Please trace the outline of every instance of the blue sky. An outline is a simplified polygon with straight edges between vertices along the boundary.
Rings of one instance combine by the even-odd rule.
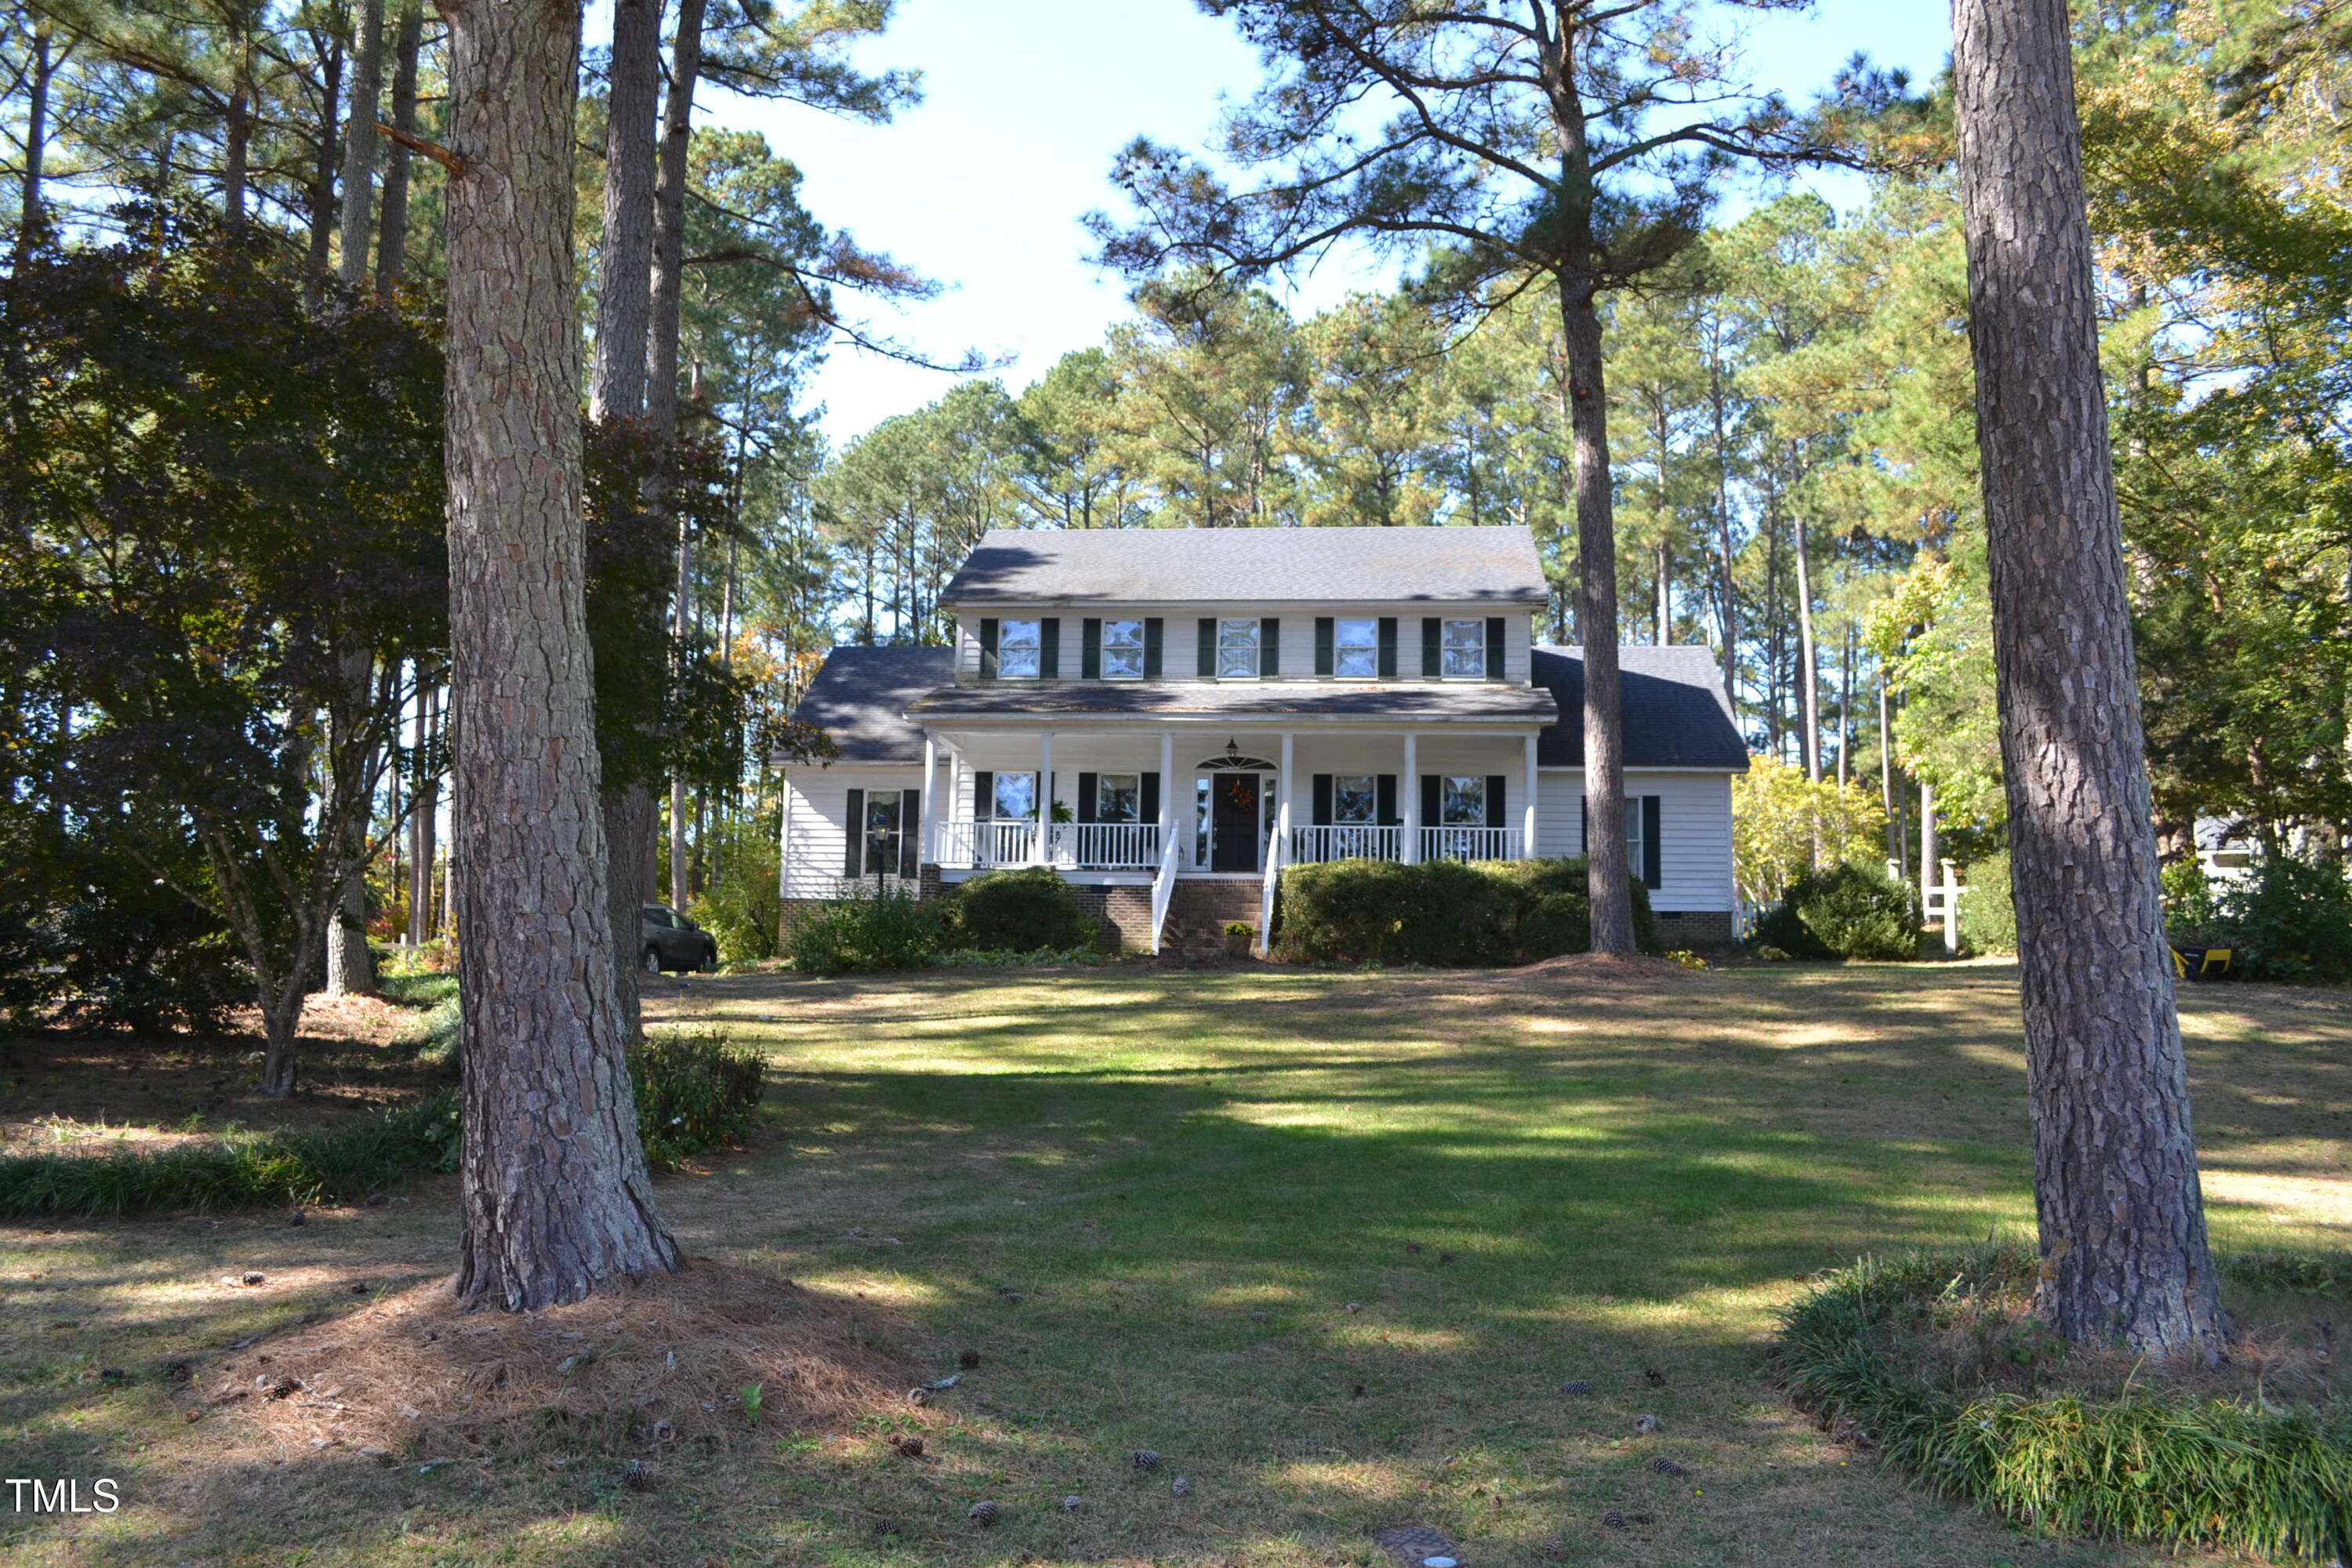
[[[821,220],[949,285],[941,299],[876,316],[877,326],[945,359],[971,347],[1013,359],[999,374],[1017,390],[1066,352],[1095,342],[1128,310],[1121,283],[1088,266],[1081,215],[1116,203],[1107,175],[1115,152],[1135,135],[1198,146],[1224,100],[1246,95],[1257,79],[1256,62],[1226,24],[1205,18],[1190,0],[902,0],[893,29],[861,51],[867,67],[908,66],[923,71],[925,102],[885,128],[853,125],[793,106],[718,99],[706,106],[713,121],[763,132],[774,150],[803,169],[805,205]],[[1857,48],[1924,79],[1940,68],[1948,50],[1948,11],[1934,0],[1825,0],[1810,13],[1763,16],[1749,27],[1748,52],[1753,79],[1802,100]],[[953,377],[836,349],[814,382],[827,434],[837,442],[945,394]],[[1294,308],[1311,309],[1379,279],[1336,262],[1307,281]]]

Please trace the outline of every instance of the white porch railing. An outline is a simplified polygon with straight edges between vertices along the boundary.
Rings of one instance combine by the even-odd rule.
[[[992,821],[954,820],[937,822],[939,864],[954,868],[982,868],[1026,864],[1035,860],[1035,824],[1024,821]]]
[[[1151,868],[1160,860],[1159,823],[1065,823],[1052,825],[1048,842],[1053,864],[1059,868],[1079,869],[1143,870]]]
[[[1150,952],[1160,953],[1166,913],[1176,884],[1181,841],[1180,835],[1171,834],[1161,855],[1151,895]]]
[[[1317,863],[1360,858],[1400,862],[1403,858],[1404,829],[1395,826],[1339,825],[1294,827],[1289,859],[1295,863]]]
[[[1280,871],[1285,861],[1282,835],[1278,833],[1268,834],[1264,851],[1265,865],[1261,905],[1261,919],[1258,930],[1258,943],[1261,955],[1270,958],[1272,928]]]
[[[1522,858],[1523,830],[1516,828],[1453,826],[1422,827],[1421,858],[1425,861],[1450,859],[1465,861],[1508,860]]]

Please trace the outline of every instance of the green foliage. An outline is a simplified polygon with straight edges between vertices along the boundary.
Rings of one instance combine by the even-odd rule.
[[[1080,909],[1071,888],[1049,867],[1027,867],[982,874],[960,885],[947,901],[954,922],[954,946],[988,951],[1025,952],[1045,949],[1063,951],[1099,947],[1105,938],[1101,923]]]
[[[1974,861],[1966,868],[1965,892],[1958,901],[1959,932],[1964,950],[1973,954],[2004,954],[2017,952],[2017,930],[2008,852]]]
[[[931,961],[936,967],[958,969],[998,969],[1101,964],[1111,961],[1109,956],[1095,944],[1062,950],[1046,948],[1025,952],[1005,950],[952,949],[940,952]]]
[[[2294,983],[2341,984],[2352,980],[2352,887],[2342,866],[2315,863],[2284,855],[2263,854],[2247,878],[2214,888],[2200,935],[2204,943],[2231,947],[2236,952],[2235,962],[2248,977]]]
[[[97,1216],[178,1210],[206,1212],[234,1208],[355,1201],[424,1171],[455,1169],[459,1110],[457,1090],[446,1090],[415,1106],[374,1113],[341,1127],[235,1136],[158,1150],[119,1149],[94,1154],[40,1153],[0,1159],[0,1215],[69,1215]]]
[[[1810,870],[1817,858],[1829,864],[1869,860],[1882,854],[1885,818],[1879,803],[1857,784],[1842,786],[1832,778],[1811,782],[1801,768],[1761,753],[1750,756],[1748,772],[1732,780],[1733,858],[1736,883],[1741,899],[1755,908],[1777,903],[1791,883]]]
[[[940,902],[921,900],[898,886],[874,887],[860,884],[800,919],[785,945],[795,970],[816,976],[913,969],[929,963],[944,943],[950,917]]]
[[[778,826],[774,814],[761,813],[729,823],[712,835],[707,852],[716,864],[714,880],[695,901],[692,912],[698,923],[713,934],[729,962],[777,957],[782,941],[782,911]]]
[[[1876,867],[1845,864],[1792,884],[1781,901],[1759,920],[1750,938],[1757,945],[1776,947],[1798,958],[1899,961],[1918,958],[1922,923],[1916,893],[1907,883],[1894,882]]]
[[[629,1055],[629,1069],[635,1099],[640,1133],[648,1163],[656,1171],[673,1170],[692,1155],[740,1142],[751,1131],[764,1088],[765,1062],[756,1053],[730,1047],[724,1037],[680,1032],[650,1037]]]
[[[2352,1545],[2352,1406],[2263,1406],[2137,1391],[2112,1401],[1953,1393],[1891,1352],[1894,1330],[1955,1300],[2017,1288],[2036,1268],[2030,1252],[2000,1249],[1962,1258],[1916,1256],[1890,1262],[1865,1260],[1820,1284],[1781,1318],[1775,1358],[1800,1402],[1825,1423],[1851,1420],[1895,1463],[1944,1494],[1986,1505],[2011,1518],[2068,1532],[2248,1552],[2266,1557],[2325,1563]]]
[[[1288,867],[1282,872],[1273,954],[1285,962],[1478,966],[1520,963],[1589,949],[1591,941],[1588,871],[1581,858],[1484,862],[1434,861],[1411,865],[1382,860],[1353,859]],[[1644,886],[1632,882],[1636,940],[1643,952],[1659,949]]]

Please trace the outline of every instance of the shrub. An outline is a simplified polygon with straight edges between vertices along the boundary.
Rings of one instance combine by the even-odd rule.
[[[961,885],[948,901],[955,925],[954,946],[990,951],[1025,952],[1099,947],[1104,937],[1101,922],[1080,909],[1071,888],[1049,867],[1027,867],[985,873]]]
[[[2342,983],[2352,979],[2352,887],[2340,866],[2317,864],[2285,856],[2263,855],[2250,877],[2214,889],[2203,941],[2236,950],[2235,964],[2249,977],[2295,983]]]
[[[2013,953],[2017,952],[2017,929],[2011,879],[2011,860],[2007,852],[1971,862],[1967,870],[1966,890],[1958,904],[1958,919],[1963,950],[1974,954]]]
[[[1918,1257],[1889,1262],[1864,1261],[1824,1281],[1781,1318],[1774,1355],[1800,1404],[1826,1424],[1852,1422],[1894,1462],[1939,1491],[2047,1528],[2326,1563],[2352,1547],[2352,1409],[2341,1405],[2252,1405],[2141,1390],[2103,1404],[2069,1394],[2040,1398],[1990,1391],[1970,1397],[1895,1352],[1895,1329],[1956,1301],[2008,1288],[2029,1289],[2036,1261],[2028,1251],[1990,1250],[1966,1258]]]
[[[1276,922],[1274,955],[1285,961],[1466,966],[1519,963],[1590,949],[1590,923],[1586,863],[1580,859],[1483,862],[1433,861],[1413,866],[1369,858],[1288,867],[1283,873]],[[1637,880],[1633,886],[1636,938],[1643,951],[1658,951],[1645,889]]]
[[[1759,921],[1749,939],[1759,946],[1771,945],[1801,959],[1911,960],[1918,958],[1922,923],[1916,891],[1906,883],[1892,881],[1876,867],[1846,863],[1792,883],[1784,899]]]
[[[896,886],[875,888],[858,886],[805,916],[792,931],[788,954],[800,973],[817,975],[914,969],[928,963],[942,946],[948,915],[939,903],[921,900]]]
[[[642,1141],[649,1165],[656,1171],[673,1170],[687,1157],[740,1141],[751,1131],[764,1088],[765,1064],[756,1053],[730,1047],[722,1036],[682,1034],[652,1037],[631,1053],[629,1062]]]
[[[779,846],[774,816],[761,815],[735,821],[713,837],[714,877],[709,888],[694,900],[693,915],[717,940],[721,952],[731,962],[777,957],[782,943]]]

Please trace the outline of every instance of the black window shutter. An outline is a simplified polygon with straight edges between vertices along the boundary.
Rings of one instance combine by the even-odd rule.
[[[1331,826],[1333,822],[1334,795],[1333,774],[1318,773],[1312,776],[1312,825],[1318,826]]]
[[[975,821],[993,820],[993,774],[992,771],[976,770],[973,775],[973,817]]]
[[[1486,779],[1486,826],[1503,828],[1508,825],[1506,794],[1507,775],[1488,775]]]
[[[1397,617],[1384,616],[1378,620],[1378,675],[1382,679],[1395,679],[1399,673],[1399,622]]]
[[[1078,798],[1076,805],[1076,820],[1080,823],[1092,823],[1097,821],[1097,774],[1091,772],[1080,772],[1077,782]]]
[[[1156,770],[1141,773],[1139,807],[1141,819],[1148,823],[1158,823],[1160,812],[1160,774]]]
[[[1148,617],[1144,623],[1144,677],[1148,679],[1157,679],[1162,678],[1164,622],[1161,617]]]
[[[1401,824],[1398,803],[1398,775],[1380,774],[1376,784],[1376,821],[1379,826],[1397,826]]]
[[[1441,776],[1433,774],[1423,774],[1421,780],[1421,825],[1424,827],[1441,826],[1442,810]]]
[[[1262,678],[1273,678],[1280,676],[1280,624],[1278,618],[1267,617],[1260,621],[1260,673]]]
[[[1661,797],[1656,795],[1641,796],[1643,837],[1643,881],[1647,888],[1656,889],[1662,886],[1662,858],[1660,839]]]
[[[980,623],[980,677],[984,679],[993,679],[998,672],[998,655],[1000,623],[996,617],[984,617]]]
[[[863,854],[866,831],[866,790],[852,787],[846,793],[845,876],[854,879],[863,876]]]
[[[1436,679],[1442,678],[1443,668],[1442,643],[1443,623],[1440,617],[1423,617],[1422,626],[1422,675],[1424,679]]]
[[[1315,621],[1315,674],[1319,678],[1331,678],[1335,669],[1335,617],[1320,616]]]
[[[1213,679],[1216,674],[1217,621],[1211,617],[1201,617],[1198,624],[1198,676],[1202,679]]]
[[[1059,641],[1060,621],[1058,617],[1045,617],[1040,622],[1040,679],[1059,679]]]
[[[1081,680],[1097,680],[1101,678],[1100,655],[1102,621],[1097,617],[1085,617],[1082,622]]]
[[[912,880],[919,877],[921,851],[921,790],[906,789],[901,795],[899,876]]]
[[[1505,678],[1505,657],[1506,620],[1499,616],[1490,616],[1486,620],[1485,678],[1490,680],[1499,680]]]

